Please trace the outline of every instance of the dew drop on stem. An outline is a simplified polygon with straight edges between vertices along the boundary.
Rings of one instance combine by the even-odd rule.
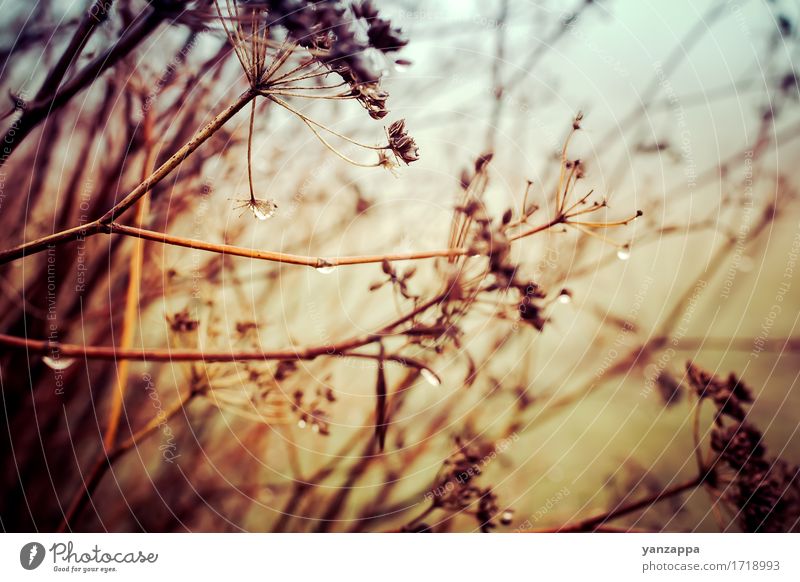
[[[278,207],[272,200],[256,200],[251,202],[250,207],[255,217],[259,220],[264,221],[274,216]]]
[[[42,362],[51,369],[59,371],[64,370],[70,367],[76,360],[70,358],[45,356],[42,358]]]
[[[320,265],[314,269],[321,274],[329,274],[333,273],[336,267],[328,262],[323,260],[318,264]]]
[[[626,261],[631,257],[630,245],[626,245],[617,250],[617,255],[618,259],[622,261]]]
[[[437,386],[441,385],[441,380],[434,372],[427,368],[421,368],[420,371],[421,376],[430,384],[433,386]]]

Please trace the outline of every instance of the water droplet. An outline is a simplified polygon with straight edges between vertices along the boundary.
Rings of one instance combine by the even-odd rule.
[[[41,359],[45,365],[54,370],[60,371],[69,368],[75,361],[74,359],[58,356],[54,358],[49,356],[45,356]]]
[[[315,423],[313,423],[311,428],[314,433],[319,433],[320,429],[319,425]]]
[[[306,420],[302,419],[300,419],[297,424],[298,427],[302,429],[306,427],[307,425],[307,424]]]
[[[316,267],[316,271],[322,274],[329,274],[333,273],[336,267],[328,262],[324,260],[320,262],[320,266]]]
[[[513,519],[514,513],[513,509],[509,509],[505,511],[501,514],[500,521],[502,525],[507,526],[511,524]]]
[[[620,261],[625,261],[629,259],[631,255],[630,246],[626,245],[617,250],[617,256]]]
[[[271,200],[256,200],[250,203],[250,207],[255,217],[259,220],[267,220],[275,215],[277,208],[277,204]]]
[[[570,290],[566,289],[562,289],[558,297],[558,302],[562,304],[567,304],[571,303],[572,299],[572,294]]]
[[[427,368],[421,368],[420,372],[422,377],[430,384],[433,386],[437,386],[441,385],[441,380],[434,372]]]

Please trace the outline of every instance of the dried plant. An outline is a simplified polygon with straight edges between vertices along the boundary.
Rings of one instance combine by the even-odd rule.
[[[743,316],[727,298],[745,285],[747,260],[779,263],[765,236],[783,230],[797,198],[794,177],[775,168],[800,130],[792,118],[798,78],[775,47],[788,37],[772,38],[763,60],[773,79],[738,80],[733,88],[766,87],[751,143],[698,171],[671,119],[652,122],[676,106],[670,80],[707,29],[694,26],[640,93],[641,101],[618,121],[590,103],[592,116],[565,112],[568,90],[554,107],[531,72],[546,65],[550,47],[581,40],[572,33],[596,8],[582,1],[568,18],[553,22],[503,0],[490,29],[463,29],[476,44],[489,39],[491,63],[420,46],[414,75],[403,77],[408,40],[380,2],[331,0],[222,0],[185,2],[118,0],[56,22],[56,3],[45,2],[39,19],[9,17],[4,26],[19,40],[5,51],[3,81],[12,98],[3,118],[7,148],[0,154],[0,285],[0,381],[3,397],[5,479],[0,521],[9,530],[284,531],[587,531],[709,529],[705,511],[721,531],[796,531],[800,520],[798,468],[787,447],[765,443],[781,436],[750,408],[769,403],[734,375],[723,378],[684,360],[711,362],[717,352],[780,355],[800,349],[791,328],[714,336],[716,313],[705,331],[695,317],[726,266],[737,260],[728,294],[711,300],[732,322]],[[637,434],[613,453],[604,449],[565,486],[561,459],[610,439],[596,425],[631,433],[627,419],[650,415],[678,439],[650,459]],[[462,73],[470,79],[489,79],[477,96],[449,84]],[[523,26],[543,43],[521,44],[507,24]],[[775,384],[744,365],[737,368],[766,392]],[[789,312],[791,277],[776,292],[775,304]],[[531,105],[558,123],[554,138],[531,112]],[[713,202],[692,194],[703,186],[723,195]],[[30,67],[37,61],[36,90],[27,94]],[[443,35],[412,21],[415,35]],[[711,9],[702,22],[712,24],[725,15]],[[471,108],[489,106],[485,125]],[[258,221],[227,220],[239,211]],[[390,94],[404,118],[389,113]]]

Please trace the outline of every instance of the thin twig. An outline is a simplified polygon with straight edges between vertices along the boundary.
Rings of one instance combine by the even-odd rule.
[[[629,514],[649,507],[659,502],[691,490],[701,485],[704,480],[701,475],[688,481],[663,490],[651,496],[636,502],[631,503],[600,515],[564,525],[550,530],[533,530],[537,531],[574,532],[584,532],[595,531],[609,522]]]
[[[215,117],[190,140],[124,198],[99,219],[85,224],[70,228],[0,252],[0,265],[23,257],[42,252],[50,247],[94,235],[108,229],[107,225],[127,210],[178,167],[186,158],[196,150],[227,122],[231,118],[255,97],[256,93],[249,89],[243,93],[227,108]]]

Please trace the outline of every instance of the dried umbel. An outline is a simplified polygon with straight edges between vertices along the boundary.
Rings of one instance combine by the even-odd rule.
[[[336,402],[335,394],[332,388],[328,386],[318,386],[315,390],[313,396],[309,399],[303,390],[297,390],[293,393],[292,402],[292,406],[297,417],[297,426],[302,429],[308,427],[315,433],[325,436],[330,434],[329,412],[326,409],[329,404]]]
[[[721,425],[723,415],[742,422],[745,418],[744,405],[754,402],[750,390],[734,374],[730,374],[727,379],[722,380],[690,363],[687,366],[687,377],[690,384],[701,399],[711,399],[717,407],[718,412],[716,418],[716,422]]]
[[[277,202],[271,199],[256,199],[251,189],[251,197],[247,199],[240,199],[236,201],[240,203],[233,208],[236,209],[243,209],[252,213],[255,218],[262,221],[273,217],[277,211],[278,207]]]
[[[347,162],[357,166],[395,168],[386,152],[392,152],[397,160],[408,164],[419,159],[417,144],[406,132],[404,120],[396,121],[387,129],[387,144],[374,146],[358,142],[303,113],[289,102],[294,99],[354,100],[360,103],[373,119],[383,119],[388,113],[386,105],[389,94],[380,87],[381,71],[374,68],[374,54],[391,55],[407,44],[399,30],[382,18],[370,1],[357,3],[348,8],[345,3],[333,0],[314,2],[307,0],[214,0],[217,17],[241,64],[253,93],[248,144],[248,172],[251,197],[240,201],[239,208],[247,208],[257,219],[264,220],[272,216],[277,206],[273,200],[256,198],[252,174],[252,139],[257,96],[265,97],[298,117],[328,149]],[[324,134],[378,154],[377,161],[361,162],[346,156]],[[329,76],[338,77],[339,82],[324,83]]]
[[[478,441],[466,442],[458,436],[456,442],[457,450],[445,461],[429,494],[431,498],[431,506],[425,514],[437,509],[445,510],[474,516],[480,531],[487,532],[496,527],[495,521],[500,513],[496,497],[491,486],[481,487],[474,482],[483,473],[482,468],[498,454],[495,448],[491,443]],[[416,531],[416,522],[412,522],[404,531]]]
[[[621,220],[587,220],[586,216],[606,210],[606,200],[592,200],[593,189],[582,195],[575,195],[578,184],[585,174],[584,164],[579,160],[570,160],[567,155],[570,139],[581,128],[582,114],[578,113],[562,149],[559,177],[554,197],[554,215],[534,226],[530,221],[541,207],[528,204],[528,197],[533,185],[532,181],[527,181],[520,210],[508,209],[495,221],[487,213],[483,198],[489,182],[489,168],[493,156],[492,152],[485,152],[477,158],[472,169],[463,172],[461,178],[461,196],[455,207],[448,243],[451,248],[467,248],[467,253],[449,257],[449,263],[458,266],[458,277],[453,281],[451,297],[462,301],[462,312],[481,293],[498,292],[505,300],[507,291],[513,291],[518,320],[531,325],[541,332],[548,320],[545,313],[547,293],[538,283],[525,275],[511,256],[511,245],[516,241],[562,225],[599,239],[617,248],[620,258],[629,256],[629,245],[611,240],[602,232],[613,228],[626,226],[641,216],[641,210]],[[484,263],[476,263],[485,267],[482,277],[465,262],[465,257],[489,259]],[[555,298],[561,303],[571,303],[572,291],[562,290]],[[510,320],[515,316],[510,313],[504,313],[503,317]]]
[[[712,433],[711,444],[712,450],[719,454],[720,459],[736,470],[740,470],[754,460],[763,458],[765,451],[762,441],[762,433],[747,423],[742,423],[725,428],[718,428]]]
[[[188,308],[169,316],[166,317],[172,331],[178,333],[184,333],[196,331],[199,325],[199,321],[190,315]]]
[[[388,56],[407,44],[400,31],[382,18],[369,0],[349,6],[338,0],[215,0],[218,15],[255,87],[263,84],[276,67],[264,67],[268,49],[276,49],[278,55],[287,55],[293,46],[303,49],[309,61],[303,68],[319,65],[338,74],[352,87],[380,82],[380,71],[376,71],[370,53],[371,49]]]
[[[769,457],[760,432],[746,421],[726,427],[717,427],[712,434],[711,448],[718,454],[719,486],[724,492],[724,498],[738,510],[737,516],[742,528],[749,532],[787,532],[797,528],[800,520],[800,467],[793,466],[782,459]],[[727,466],[727,474],[719,465]]]
[[[731,374],[727,379],[721,379],[691,363],[687,365],[689,381],[700,399],[711,399],[717,408],[714,430],[711,435],[711,449],[716,458],[709,469],[707,482],[722,492],[722,498],[735,509],[735,515],[743,530],[749,532],[786,532],[797,528],[800,521],[800,467],[796,467],[779,458],[769,457],[762,433],[747,420],[747,412],[744,407],[753,401],[750,392],[735,375]]]

